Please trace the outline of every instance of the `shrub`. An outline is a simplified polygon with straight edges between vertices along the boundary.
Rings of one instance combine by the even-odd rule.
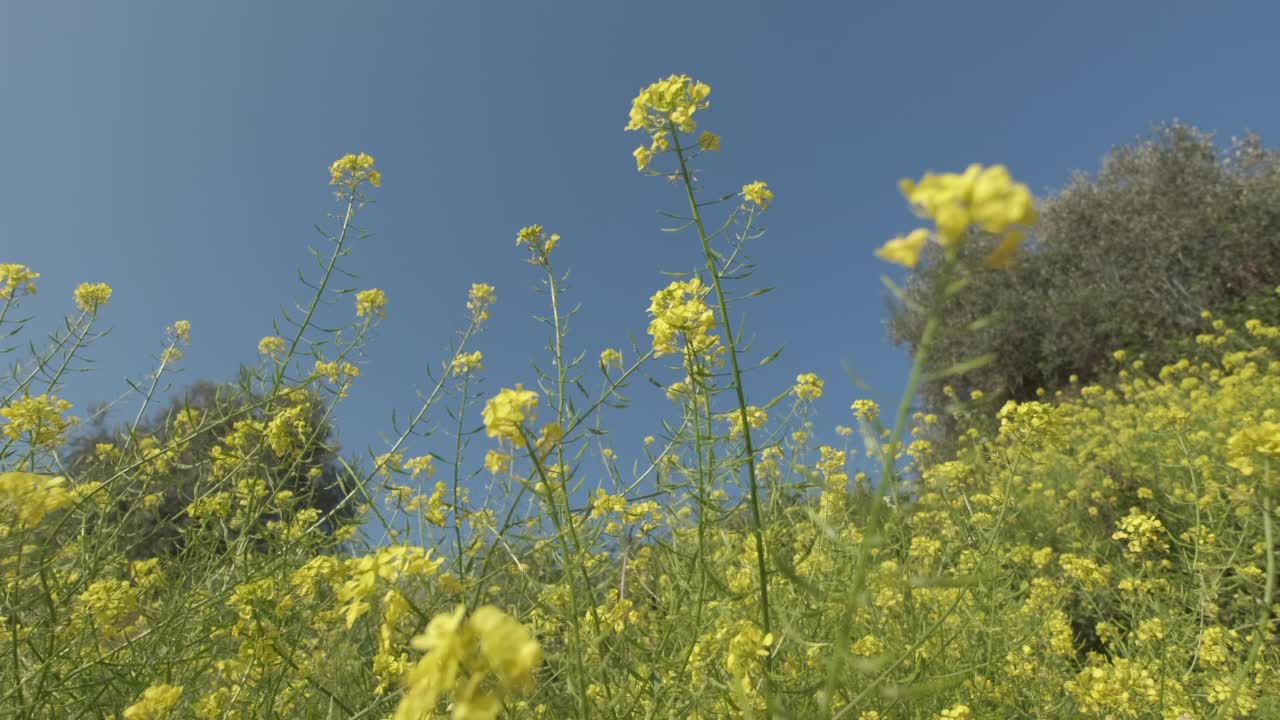
[[[1280,153],[1265,149],[1253,134],[1221,153],[1210,136],[1176,122],[1157,129],[1151,139],[1111,151],[1095,179],[1078,173],[1064,190],[1041,203],[1040,219],[1016,264],[1008,270],[985,268],[979,261],[990,239],[978,237],[960,253],[973,282],[949,309],[949,322],[935,340],[931,369],[941,369],[979,357],[990,361],[959,376],[927,382],[921,392],[926,411],[939,412],[952,401],[942,391],[949,384],[962,400],[981,389],[995,408],[1007,399],[1032,400],[1041,388],[1049,392],[1067,387],[1073,375],[1086,382],[1099,378],[1114,350],[1141,352],[1156,366],[1179,358],[1171,344],[1198,331],[1201,310],[1217,311],[1259,295],[1269,294],[1280,278]],[[913,348],[919,344],[925,319],[910,307],[935,291],[938,270],[928,268],[912,277],[888,324],[892,338]]]

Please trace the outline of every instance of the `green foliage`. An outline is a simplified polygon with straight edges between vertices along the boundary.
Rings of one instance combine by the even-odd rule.
[[[991,238],[973,237],[960,248],[960,255],[971,282],[950,304],[948,320],[930,349],[930,369],[942,369],[989,353],[992,362],[955,377],[925,382],[921,398],[927,410],[938,412],[949,404],[943,388],[950,383],[962,399],[980,388],[996,408],[1006,399],[1033,400],[1041,387],[1050,392],[1066,387],[1073,374],[1085,382],[1100,377],[1114,349],[1144,352],[1155,366],[1180,356],[1176,339],[1194,336],[1203,325],[1201,311],[1225,308],[1272,290],[1280,278],[1280,153],[1265,148],[1253,133],[1222,153],[1209,135],[1177,122],[1158,129],[1141,143],[1112,150],[1094,179],[1078,173],[1067,187],[1043,203],[1037,224],[1018,263],[1008,271],[983,268],[981,260],[994,244]],[[891,338],[916,350],[926,320],[913,308],[933,296],[942,264],[930,261],[912,277],[889,322]]]
[[[181,550],[184,527],[191,523],[185,508],[211,486],[209,457],[214,448],[225,444],[239,421],[262,420],[267,398],[252,386],[252,375],[242,369],[240,382],[227,383],[199,379],[171,399],[167,406],[132,427],[92,425],[69,442],[64,463],[81,482],[108,484],[117,474],[138,472],[121,460],[135,450],[145,456],[147,448],[171,448],[169,453],[143,465],[141,469],[158,498],[154,513],[134,513],[128,498],[117,498],[117,512],[102,526],[111,528],[111,539],[129,558],[146,558]],[[284,457],[264,452],[262,470],[277,492],[288,491],[296,495],[298,508],[315,508],[326,519],[321,528],[331,530],[354,515],[351,503],[345,502],[333,424],[318,396],[308,399],[308,424],[315,430],[301,452]],[[264,514],[262,523],[275,518]]]

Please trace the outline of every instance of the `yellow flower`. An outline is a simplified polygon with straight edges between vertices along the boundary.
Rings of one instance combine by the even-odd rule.
[[[474,283],[470,289],[466,307],[470,311],[473,322],[478,324],[484,322],[490,317],[488,309],[496,300],[495,290],[493,286],[482,283]]]
[[[25,433],[32,446],[55,446],[61,444],[66,430],[80,421],[75,417],[62,418],[62,414],[72,407],[71,403],[51,395],[43,394],[38,396],[25,396],[0,409],[0,416],[8,421],[2,431],[4,436],[12,440],[20,440]]]
[[[190,337],[191,323],[186,320],[180,320],[175,322],[171,328],[172,333],[177,340],[190,343]]]
[[[123,720],[160,720],[169,717],[173,708],[177,703],[183,691],[183,687],[164,684],[159,684],[146,688],[138,702],[125,709],[123,713]]]
[[[623,360],[623,356],[619,350],[612,348],[607,348],[601,352],[600,359],[601,366],[606,368],[611,367],[622,368]]]
[[[696,126],[693,117],[695,112],[708,106],[707,98],[710,93],[710,87],[704,83],[694,81],[686,75],[672,75],[646,87],[633,99],[627,130],[655,131],[661,133],[667,132],[670,125],[674,125],[679,132],[692,133]]]
[[[501,711],[505,700],[516,692],[531,689],[534,674],[542,661],[542,650],[528,629],[514,618],[492,606],[481,607],[465,619],[465,606],[459,605],[453,612],[437,615],[428,625],[424,633],[413,638],[411,647],[426,653],[405,676],[406,692],[395,711],[394,720],[419,720],[433,715],[440,700],[447,693],[451,694],[452,706],[450,717],[456,720],[493,720]]]
[[[878,417],[879,411],[878,404],[871,400],[864,399],[855,401],[850,407],[855,416],[868,422],[872,422]]]
[[[637,168],[640,172],[644,170],[649,166],[655,154],[647,147],[642,145],[637,147],[633,153],[637,163]]]
[[[945,247],[951,247],[958,243],[970,226],[975,224],[988,233],[1001,234],[1014,227],[1032,224],[1036,218],[1031,194],[1026,186],[1012,181],[1006,168],[1002,164],[986,168],[973,163],[964,173],[926,174],[918,183],[907,178],[901,181],[900,186],[906,198],[919,215],[933,219],[936,225],[939,243]],[[996,261],[1003,261],[1014,248],[1005,246],[997,256]]]
[[[485,468],[494,475],[497,475],[506,472],[510,468],[512,459],[510,455],[494,450],[489,450],[486,454],[484,461]]]
[[[12,263],[0,263],[0,299],[11,300],[19,293],[30,295],[36,295],[36,287],[33,280],[41,275],[32,271],[24,265]]]
[[[533,225],[522,228],[517,234],[516,245],[527,245],[534,256],[528,261],[533,264],[541,264],[545,262],[550,253],[558,244],[560,240],[560,235],[553,233],[548,235],[541,225]]]
[[[358,154],[346,154],[330,165],[331,184],[343,184],[353,189],[362,182],[367,181],[376,188],[381,186],[381,174],[374,166],[374,158],[367,154],[362,153]]]
[[[385,308],[388,301],[385,292],[380,289],[373,288],[360,291],[356,294],[356,309],[358,317],[366,316],[382,318],[386,317]]]
[[[482,418],[488,435],[495,438],[510,440],[518,444],[523,444],[524,438],[521,428],[524,423],[533,421],[538,397],[536,392],[524,389],[518,383],[515,389],[504,388],[495,396],[487,401],[482,413]]]
[[[259,354],[270,356],[277,359],[286,349],[286,342],[284,338],[276,336],[265,336],[259,341],[258,348]]]
[[[74,292],[74,301],[78,308],[84,312],[94,313],[101,307],[107,304],[112,294],[112,288],[105,283],[81,283]]]
[[[1227,443],[1228,465],[1246,476],[1251,476],[1260,470],[1260,466],[1271,462],[1275,468],[1280,466],[1280,424],[1270,421],[1263,421],[1252,423],[1231,435]]]
[[[719,136],[713,133],[704,130],[698,139],[698,146],[704,151],[718,151],[721,149],[720,144],[721,140]]]
[[[470,353],[461,353],[453,360],[450,366],[450,371],[456,374],[466,374],[472,372],[481,368],[483,355],[480,351],[475,351]]]
[[[875,251],[875,254],[883,260],[909,268],[913,268],[918,264],[920,255],[929,235],[926,229],[920,228],[905,236],[898,236],[889,241],[883,246]]]
[[[824,386],[824,381],[814,373],[803,373],[796,376],[796,384],[792,387],[792,392],[799,400],[814,400],[822,397]]]
[[[0,518],[16,517],[19,527],[35,527],[49,514],[70,506],[75,503],[75,497],[66,486],[66,479],[60,476],[52,477],[23,472],[0,473]]]
[[[1113,539],[1126,543],[1126,548],[1130,553],[1139,554],[1150,549],[1168,550],[1168,544],[1164,539],[1165,530],[1162,522],[1157,518],[1147,514],[1141,513],[1137,507],[1132,507],[1129,514],[1117,522],[1117,531],[1112,535]]]
[[[767,188],[767,184],[763,181],[756,181],[743,186],[741,193],[746,201],[754,204],[762,210],[767,210],[774,198],[774,193]]]
[[[720,338],[712,333],[715,327],[714,314],[703,299],[710,290],[697,277],[685,282],[676,281],[654,294],[648,311],[653,317],[648,330],[652,337],[655,356],[678,353],[680,349],[678,341],[682,335],[690,350],[696,353],[706,352],[717,346]]]
[[[768,414],[764,409],[754,406],[747,406],[746,411],[747,422],[751,428],[757,429],[763,426],[768,420]],[[742,422],[742,413],[738,411],[731,411],[722,415],[722,419],[727,420],[730,426],[729,431],[730,437],[736,437],[741,436],[743,431]]]

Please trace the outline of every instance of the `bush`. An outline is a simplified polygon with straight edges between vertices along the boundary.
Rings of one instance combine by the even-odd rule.
[[[62,462],[81,483],[108,482],[125,467],[156,448],[175,448],[175,452],[142,462],[141,467],[123,470],[137,477],[145,477],[153,489],[154,513],[137,514],[124,498],[117,501],[116,515],[106,521],[120,550],[133,560],[180,552],[184,526],[190,522],[185,509],[212,485],[210,454],[214,447],[224,446],[240,422],[263,422],[266,399],[252,388],[252,374],[243,370],[240,383],[219,383],[207,380],[196,381],[169,402],[167,407],[134,425],[111,429],[98,424],[76,436]],[[300,450],[282,455],[266,454],[263,472],[277,491],[288,491],[296,497],[296,509],[315,508],[326,520],[319,528],[330,532],[352,516],[354,504],[346,502],[332,424],[319,395],[308,398],[304,421],[313,430]],[[266,515],[264,522],[277,519]]]
[[[1269,294],[1280,281],[1280,153],[1264,149],[1254,134],[1221,153],[1210,136],[1177,122],[1157,129],[1151,139],[1111,151],[1094,180],[1078,173],[1064,190],[1042,203],[1039,222],[1018,262],[1009,271],[988,269],[978,262],[991,240],[977,236],[960,254],[974,282],[949,308],[949,321],[934,343],[930,366],[939,369],[986,355],[992,361],[963,375],[925,383],[921,398],[927,411],[940,412],[952,402],[942,390],[949,384],[963,401],[974,389],[983,391],[994,408],[1007,399],[1034,400],[1040,388],[1050,392],[1067,387],[1073,375],[1086,382],[1099,378],[1114,350],[1144,353],[1155,366],[1180,358],[1170,343],[1198,332],[1201,310],[1217,311],[1255,296]],[[923,332],[924,317],[907,303],[897,303],[889,323],[892,339],[915,348]],[[912,276],[905,293],[909,303],[919,303],[936,291],[937,265]]]

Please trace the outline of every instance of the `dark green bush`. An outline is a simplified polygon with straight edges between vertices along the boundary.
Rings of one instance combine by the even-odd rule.
[[[1040,219],[1013,269],[992,271],[980,263],[994,240],[976,236],[964,245],[965,268],[974,281],[953,299],[947,326],[934,346],[927,366],[936,370],[988,354],[995,357],[989,364],[954,377],[926,382],[921,398],[925,410],[941,413],[951,402],[942,390],[950,383],[961,401],[978,388],[997,409],[1005,399],[1032,400],[1040,387],[1049,392],[1066,387],[1072,374],[1085,383],[1107,372],[1114,349],[1145,355],[1152,366],[1177,358],[1178,340],[1202,332],[1201,310],[1225,310],[1270,293],[1280,281],[1280,152],[1265,148],[1253,133],[1222,151],[1208,134],[1179,123],[1158,127],[1148,139],[1112,150],[1095,178],[1078,172],[1064,190],[1040,202]],[[905,303],[897,303],[888,323],[892,339],[915,350],[924,320]],[[907,303],[928,297],[937,281],[927,257],[923,269],[912,276],[905,289]]]

